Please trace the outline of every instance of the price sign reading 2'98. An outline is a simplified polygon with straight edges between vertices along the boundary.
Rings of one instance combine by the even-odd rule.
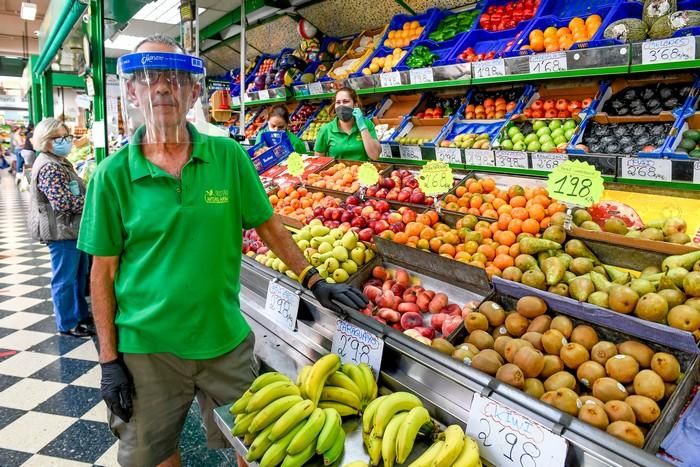
[[[380,373],[384,342],[382,339],[370,332],[342,320],[338,320],[332,343],[331,352],[338,355],[343,363],[352,363],[357,364],[364,363],[368,365],[372,368],[375,375]]]
[[[299,295],[276,282],[271,281],[268,286],[268,290],[265,307],[266,313],[275,321],[288,329],[293,331],[296,326],[297,317],[299,305]]]
[[[585,162],[575,160],[565,162],[557,166],[548,176],[547,187],[551,197],[559,201],[584,207],[588,207],[597,202],[601,197],[604,189],[603,180],[600,173],[591,165]]]

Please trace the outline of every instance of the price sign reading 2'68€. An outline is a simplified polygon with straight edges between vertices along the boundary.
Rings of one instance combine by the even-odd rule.
[[[604,189],[603,182],[600,172],[595,169],[595,167],[585,162],[574,160],[570,160],[559,165],[549,174],[547,182],[547,188],[551,197],[561,202],[572,204],[584,207],[588,207],[595,203],[601,198]]]
[[[382,339],[372,333],[365,330],[343,320],[338,320],[336,326],[336,331],[333,337],[331,352],[338,355],[343,363],[352,363],[357,364],[364,363],[370,366],[377,377],[380,373],[384,342]]]
[[[418,179],[419,187],[425,194],[431,196],[446,193],[453,187],[453,179],[452,170],[447,163],[439,161],[429,161],[420,171]]]
[[[361,164],[358,170],[358,180],[362,186],[370,186],[375,184],[379,181],[379,176],[377,168],[372,163],[366,162]]]

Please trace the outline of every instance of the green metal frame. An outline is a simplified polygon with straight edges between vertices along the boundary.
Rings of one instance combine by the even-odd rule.
[[[79,75],[73,74],[59,73],[55,73],[51,72],[52,83],[54,87],[63,87],[80,88],[84,89],[86,86],[85,79]]]
[[[87,32],[91,49],[91,63],[92,65],[91,74],[95,91],[93,99],[93,136],[96,132],[100,132],[104,137],[104,147],[95,147],[95,155],[98,165],[107,155],[107,150],[108,146],[107,141],[108,137],[107,133],[106,110],[106,83],[105,64],[104,41],[104,5],[103,0],[90,0],[90,11],[88,28]],[[100,129],[94,125],[101,125]]]
[[[215,38],[215,36],[225,29],[240,24],[241,16],[241,8],[238,7],[200,30],[199,35],[200,43],[205,40]],[[266,5],[264,0],[245,0],[245,7],[246,15]]]

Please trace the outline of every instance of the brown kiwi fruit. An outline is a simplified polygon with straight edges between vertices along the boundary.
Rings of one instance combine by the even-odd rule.
[[[608,341],[600,341],[592,347],[590,356],[592,360],[604,366],[608,359],[618,354],[617,346],[613,343]]]
[[[545,391],[543,384],[539,379],[535,378],[526,378],[522,390],[531,396],[535,398],[540,399]]]
[[[560,352],[560,357],[566,366],[571,369],[575,369],[583,363],[589,360],[589,354],[585,347],[577,343],[568,343],[567,345],[563,346]]]
[[[544,356],[541,351],[529,346],[524,346],[516,352],[513,358],[513,363],[519,367],[527,378],[536,377],[540,374],[544,366]]]
[[[491,301],[486,301],[479,306],[479,312],[484,315],[485,315],[488,320],[488,324],[492,327],[497,327],[503,324],[506,316],[505,311],[501,305],[495,302]]]
[[[524,296],[518,300],[516,307],[516,311],[525,317],[531,319],[535,318],[546,313],[547,309],[547,305],[541,298],[533,296]]]
[[[511,336],[515,337],[519,337],[523,335],[526,331],[529,325],[529,320],[522,315],[516,312],[508,315],[505,320],[505,325],[508,332]]]
[[[632,395],[635,394],[635,391],[633,383],[631,383],[626,385],[625,386],[626,390],[628,393],[628,395]]]
[[[543,351],[544,349],[542,343],[542,334],[538,332],[533,332],[529,331],[522,335],[521,339],[525,340],[531,343],[537,350]]]
[[[630,395],[624,401],[631,407],[634,412],[637,422],[651,424],[655,422],[660,415],[660,409],[657,403],[651,399],[647,397],[639,395]]]
[[[498,352],[501,357],[505,358],[505,348],[506,346],[513,338],[509,336],[500,336],[495,339],[493,348]]]
[[[593,403],[590,404],[583,404],[578,414],[579,419],[600,429],[605,430],[609,423],[608,417],[603,407]]]
[[[620,400],[622,401],[629,396],[625,388],[621,383],[614,379],[609,377],[598,378],[593,384],[592,389],[593,396],[604,402],[607,402],[613,400]]]
[[[560,331],[555,329],[548,329],[542,336],[541,340],[544,351],[548,354],[553,355],[559,355],[562,347],[568,343],[566,339]]]
[[[608,375],[618,381],[626,384],[632,382],[639,371],[639,364],[634,358],[628,355],[618,354],[609,359],[608,360],[605,365],[605,369]]]
[[[504,324],[493,329],[492,333],[491,334],[494,339],[497,339],[498,337],[505,336],[509,336],[508,331]]]
[[[639,427],[632,423],[625,421],[616,421],[609,424],[606,430],[607,433],[615,437],[631,444],[639,448],[643,448],[645,442],[644,435]]]
[[[489,328],[489,323],[487,317],[481,313],[477,312],[470,312],[464,319],[464,323],[465,327],[470,334],[476,330],[480,330],[487,331]]]
[[[573,330],[573,322],[567,316],[560,315],[553,318],[550,325],[550,329],[555,329],[560,331],[564,337],[569,338]]]
[[[480,350],[488,349],[492,349],[494,345],[494,340],[492,336],[488,332],[481,330],[476,330],[470,333],[468,343],[470,343],[477,347]]]
[[[636,417],[633,410],[626,402],[619,400],[612,400],[605,403],[604,407],[610,422],[621,421],[625,421],[636,424]]]
[[[498,353],[491,349],[487,349],[480,352],[471,359],[471,366],[492,376],[496,374],[499,368],[503,365],[503,361]]]
[[[587,404],[596,404],[602,408],[606,407],[604,403],[598,399],[590,395],[584,395],[586,396],[581,396],[579,397],[584,405]]]
[[[538,377],[545,379],[556,373],[565,369],[564,363],[562,361],[558,356],[552,355],[544,355],[544,365],[543,369]]]
[[[646,369],[641,371],[635,376],[633,384],[634,388],[634,393],[637,395],[645,396],[655,401],[661,401],[665,396],[665,384],[662,378],[655,371]]]
[[[598,379],[606,376],[606,371],[603,365],[591,360],[589,360],[580,365],[577,369],[576,377],[586,387],[590,389],[595,381]]]
[[[669,398],[676,389],[677,388],[677,384],[664,382],[664,385],[665,389],[664,394],[664,398]]]
[[[513,364],[513,359],[515,355],[519,349],[526,346],[534,348],[531,343],[522,339],[513,339],[507,343],[504,350],[505,355],[504,356],[505,360]]]
[[[501,381],[517,388],[522,389],[524,385],[525,379],[524,375],[521,369],[517,366],[511,363],[507,363],[499,368],[496,374],[496,378]]]
[[[543,333],[550,329],[552,318],[547,315],[540,315],[532,320],[527,328],[527,332],[536,332]]]
[[[452,355],[456,349],[450,342],[443,338],[434,338],[431,343],[431,347],[446,355]]]
[[[665,382],[676,383],[680,375],[680,365],[677,359],[672,355],[664,352],[660,352],[653,355],[651,362],[651,369],[655,371]]]
[[[577,393],[568,388],[558,388],[554,393],[552,400],[551,405],[564,412],[576,417],[582,405]]]
[[[574,376],[570,373],[566,371],[560,371],[548,377],[544,382],[544,387],[546,391],[553,391],[563,387],[565,387],[573,390],[576,386],[576,380]]]
[[[451,355],[452,358],[459,361],[464,362],[465,359],[471,360],[476,354],[468,349],[463,347],[459,348],[457,348]]]
[[[552,405],[552,402],[555,395],[555,391],[548,391],[543,394],[540,398],[541,401],[549,405]]]
[[[591,326],[585,325],[579,325],[574,328],[569,338],[569,341],[580,344],[589,352],[595,344],[599,342],[599,339],[596,331]]]
[[[470,351],[475,355],[479,352],[479,349],[474,346],[473,344],[466,342],[463,343],[458,345],[457,348],[465,348]]]
[[[641,368],[649,368],[651,364],[651,360],[655,352],[649,347],[641,342],[629,340],[618,345],[618,353],[631,356],[638,362]]]

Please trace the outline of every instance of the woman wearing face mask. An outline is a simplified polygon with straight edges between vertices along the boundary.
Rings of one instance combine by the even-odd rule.
[[[85,296],[88,274],[88,255],[78,250],[76,244],[85,195],[85,185],[66,156],[70,153],[73,139],[64,123],[54,118],[48,118],[41,121],[34,130],[33,145],[38,154],[33,166],[30,190],[30,201],[29,229],[34,239],[47,244],[50,252],[52,273],[51,286],[54,310],[58,331],[62,334],[81,338],[93,335],[92,320],[88,312]]]
[[[381,152],[381,147],[376,135],[373,123],[363,115],[360,101],[355,90],[348,88],[342,88],[336,92],[334,109],[336,118],[322,126],[319,131],[314,149],[317,156],[327,155],[339,159],[343,159],[365,161],[378,159]]]
[[[285,131],[295,151],[299,153],[308,153],[307,149],[303,141],[293,133],[287,129],[289,120],[289,112],[285,105],[279,104],[269,108],[268,115],[267,126],[266,131]],[[256,144],[261,143],[262,134],[264,131],[259,131],[255,143]]]

